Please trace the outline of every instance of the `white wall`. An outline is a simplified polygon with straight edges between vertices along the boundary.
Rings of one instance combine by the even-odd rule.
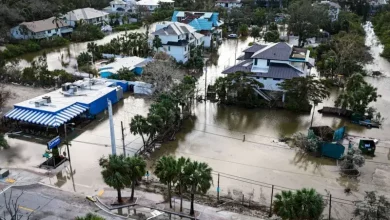
[[[280,87],[276,84],[278,84],[284,81],[282,79],[278,80],[274,80],[273,78],[270,78],[256,77],[256,80],[264,85],[264,89],[263,87],[262,89],[266,90],[281,91]]]
[[[175,58],[177,62],[183,61],[182,62],[184,63],[188,61],[189,51],[189,50],[188,46],[184,47],[180,46],[172,46],[164,45],[163,47],[163,51],[164,51],[168,54]]]
[[[204,38],[204,47],[210,47],[211,45],[211,35],[210,36],[206,36],[202,37]]]
[[[63,27],[56,30],[57,29],[53,29],[45,31],[34,33],[28,30],[26,34],[24,36],[21,31],[20,26],[17,26],[11,29],[11,34],[13,38],[18,39],[38,39],[49,38],[55,36],[62,36],[62,30],[69,30],[69,28],[67,27]]]

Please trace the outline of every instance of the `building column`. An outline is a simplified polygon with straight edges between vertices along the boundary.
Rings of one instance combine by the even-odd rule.
[[[283,104],[285,101],[285,92],[283,92],[282,99]]]

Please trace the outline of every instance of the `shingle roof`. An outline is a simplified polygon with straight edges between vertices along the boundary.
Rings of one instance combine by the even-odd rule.
[[[223,74],[227,74],[234,73],[239,71],[244,72],[251,72],[252,67],[253,63],[254,62],[250,59],[248,59],[241,62],[234,66],[228,68],[222,71]]]
[[[110,13],[108,13],[91,8],[85,8],[81,9],[76,9],[71,11],[66,14],[65,15],[66,19],[68,20],[75,21],[91,19],[105,16],[109,14]]]
[[[69,26],[67,23],[61,20],[57,21],[57,23],[56,22],[54,17],[51,17],[51,18],[43,20],[34,21],[30,22],[24,22],[20,24],[26,26],[26,28],[35,33],[43,31],[55,29],[57,28],[57,24],[59,28]]]
[[[254,53],[268,46],[266,45],[253,44],[253,45],[245,49],[243,52],[252,52]]]
[[[189,33],[193,33],[197,31],[192,27],[189,25],[178,22],[171,22],[165,27],[155,31],[155,32],[151,33],[154,35],[179,35]]]
[[[291,54],[292,48],[291,46],[286,43],[282,42],[274,44],[272,44],[266,47],[265,47],[254,53],[251,58],[263,59],[278,60],[289,60]]]
[[[302,73],[302,72],[296,69],[290,65],[289,64],[279,63],[270,63],[270,65],[269,69],[267,73],[256,73],[256,76],[271,78],[286,79],[291,79],[295,77],[299,77]]]

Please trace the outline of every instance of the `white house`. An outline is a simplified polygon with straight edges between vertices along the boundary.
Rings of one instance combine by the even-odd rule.
[[[321,1],[320,4],[325,5],[326,5],[330,8],[328,9],[329,11],[329,15],[331,20],[334,21],[338,20],[338,16],[340,11],[341,6],[338,3],[329,1]]]
[[[144,66],[151,61],[151,59],[136,57],[138,56],[130,56],[132,57],[116,58],[114,62],[105,65],[98,68],[99,75],[103,78],[108,78],[113,75],[117,74],[118,71],[122,68],[127,68],[135,73],[135,74],[140,75],[142,74]]]
[[[125,1],[121,0],[114,0],[110,2],[110,7],[112,12],[119,12],[128,11],[126,10],[127,6],[127,3]]]
[[[217,0],[216,2],[216,6],[221,7],[223,7],[229,9],[237,7],[241,7],[242,5],[241,0]]]
[[[257,91],[262,97],[267,97],[266,93],[270,91],[283,92],[278,85],[280,83],[285,80],[291,79],[295,77],[305,77],[310,75],[310,71],[314,64],[314,59],[309,57],[310,51],[303,48],[298,48],[283,42],[275,43],[268,45],[262,45],[256,44],[244,50],[244,54],[237,59],[242,61],[236,65],[226,69],[221,73],[226,74],[231,74],[239,71],[244,72],[251,73],[250,76],[255,78],[265,86]],[[282,101],[284,101],[284,93],[283,95]]]
[[[173,7],[174,1],[172,0],[141,0],[137,2],[136,3],[138,8],[144,8],[144,10],[146,10],[150,12],[153,12],[156,8],[160,7],[159,3],[164,3],[171,4]]]
[[[101,11],[91,8],[85,8],[81,9],[76,9],[69,12],[64,15],[63,18],[68,24],[74,27],[76,24],[76,22],[78,22],[82,21],[89,24],[99,25],[110,22],[109,21],[109,16],[108,18],[109,13]]]
[[[65,22],[61,20],[57,20],[53,17],[43,20],[28,22],[24,22],[15,27],[12,28],[10,32],[13,38],[18,39],[40,39],[49,38],[55,36],[62,36],[70,33],[74,30],[70,25]]]
[[[159,48],[159,51],[163,51],[175,58],[179,62],[183,62],[183,63],[187,62],[190,55],[190,46],[198,46],[204,44],[204,35],[197,33],[195,29],[189,25],[177,22],[164,22],[156,24],[156,30],[150,35],[153,35],[153,40],[157,35],[161,40],[162,44],[162,48]],[[152,47],[152,40],[150,40],[150,44]]]

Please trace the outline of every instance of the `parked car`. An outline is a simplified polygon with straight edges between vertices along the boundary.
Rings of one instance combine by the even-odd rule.
[[[238,35],[236,34],[230,34],[229,33],[228,38],[238,38]]]

